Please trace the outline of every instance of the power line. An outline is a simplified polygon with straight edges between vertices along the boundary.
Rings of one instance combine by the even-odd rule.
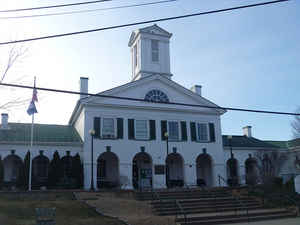
[[[120,9],[136,7],[152,5],[178,1],[179,0],[165,0],[163,1],[159,1],[146,3],[138,4],[127,5],[112,7],[103,8],[87,10],[81,10],[65,12],[54,13],[40,14],[33,15],[17,16],[0,17],[0,19],[19,19],[28,18],[41,17],[52,16],[67,15],[83,13],[86,13],[100,11],[105,11],[109,10]]]
[[[79,31],[75,32],[58,34],[38,37],[20,40],[11,41],[5,42],[0,42],[0,45],[14,44],[17,43],[33,41],[45,39],[56,38],[60,37],[76,35],[81,34],[95,32],[99,31],[115,29],[120,28],[139,25],[153,23],[165,21],[178,19],[197,16],[211,14],[229,11],[237,10],[247,8],[260,6],[267,5],[284,2],[290,1],[292,0],[278,0],[276,1],[272,1],[247,5],[240,6],[236,7],[222,9],[203,12],[196,13],[192,14],[188,14],[180,16],[170,17],[158,19],[139,22],[126,24],[119,25],[107,27],[94,29],[90,30]]]
[[[36,88],[37,90],[54,92],[61,93],[71,94],[82,95],[98,97],[115,99],[133,101],[140,102],[144,102],[156,104],[160,104],[175,105],[192,107],[205,108],[215,109],[219,110],[238,111],[246,112],[259,113],[271,114],[284,115],[300,116],[300,113],[281,112],[277,111],[256,110],[254,109],[237,108],[229,107],[209,106],[205,105],[191,104],[176,102],[149,102],[148,100],[135,98],[125,97],[113,96],[109,95],[95,94],[80,92],[71,91],[55,89],[37,87],[21,85],[5,83],[0,83],[0,85],[19,88],[32,89]]]
[[[0,10],[0,13],[15,12],[25,11],[38,10],[43,9],[58,8],[65,7],[76,6],[80,5],[91,4],[103,2],[111,1],[113,0],[97,0],[95,1],[91,1],[75,3],[65,4],[56,5],[44,6],[28,8],[15,9],[5,10]]]

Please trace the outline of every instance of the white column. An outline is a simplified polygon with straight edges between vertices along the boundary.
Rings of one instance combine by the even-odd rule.
[[[127,163],[121,162],[120,165],[120,178],[121,188],[124,189],[133,189],[132,180],[132,165],[131,163]]]
[[[89,161],[84,164],[84,189],[86,190],[90,190],[91,184],[91,162]],[[94,177],[94,186],[95,190],[99,189],[97,187],[97,162],[95,163],[94,161],[93,165],[93,169],[94,169],[93,173]]]
[[[197,183],[197,176],[196,172],[197,168],[196,169],[196,165],[195,163],[193,164],[186,164],[184,165],[185,169],[185,184],[188,185],[196,185]]]
[[[240,184],[245,184],[246,182],[246,175],[245,166],[243,165],[239,165],[239,177],[240,181],[239,179]]]

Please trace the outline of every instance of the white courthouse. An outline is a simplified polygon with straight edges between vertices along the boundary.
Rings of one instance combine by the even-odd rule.
[[[62,157],[72,157],[78,153],[83,163],[84,188],[89,189],[91,185],[91,176],[93,168],[94,187],[98,189],[120,186],[125,189],[150,188],[161,188],[190,185],[205,185],[209,187],[219,185],[220,177],[224,182],[234,178],[236,183],[245,184],[247,172],[253,174],[257,173],[254,152],[262,150],[278,150],[279,147],[252,137],[250,126],[245,127],[242,136],[222,136],[221,129],[221,116],[227,111],[213,108],[218,106],[201,95],[201,85],[195,85],[189,89],[173,81],[172,77],[177,75],[171,73],[170,56],[170,41],[172,34],[155,25],[133,31],[128,44],[131,52],[132,64],[131,82],[125,84],[100,93],[102,95],[113,96],[117,98],[107,98],[82,95],[75,106],[68,125],[64,126],[41,124],[36,126],[45,132],[43,135],[37,131],[32,158],[44,156],[48,158],[33,164],[33,176],[41,175],[47,178],[47,167],[56,150]],[[18,167],[22,162],[29,146],[28,138],[13,137],[19,132],[13,129],[30,129],[28,124],[8,123],[8,114],[3,114],[0,132],[0,153],[3,161],[4,171],[3,182],[11,182],[18,176]],[[88,78],[81,77],[80,82],[80,92],[88,93]],[[175,102],[210,107],[197,107],[171,104],[167,104]],[[93,141],[93,164],[91,160],[92,138],[90,130],[94,130]],[[141,99],[146,101],[138,101],[126,100],[118,97]],[[68,166],[63,167],[63,174],[68,177]],[[36,170],[43,171],[39,174]]]

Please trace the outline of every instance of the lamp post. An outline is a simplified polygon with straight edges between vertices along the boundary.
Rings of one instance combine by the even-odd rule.
[[[94,177],[93,168],[94,170],[93,165],[93,141],[95,133],[95,130],[93,129],[92,128],[89,132],[91,136],[91,183],[90,190],[92,191],[96,190],[94,188]]]
[[[233,158],[232,145],[232,135],[229,135],[228,137],[230,150],[231,158]]]
[[[169,172],[167,163],[167,159],[169,152],[168,137],[169,137],[168,132],[165,132],[164,135],[166,139],[167,154],[165,162],[166,164],[166,184],[168,188],[169,186]]]

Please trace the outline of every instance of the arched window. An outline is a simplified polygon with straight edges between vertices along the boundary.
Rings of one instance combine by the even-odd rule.
[[[146,94],[144,99],[151,102],[169,102],[169,100],[167,96],[164,92],[163,92],[159,90],[155,89],[150,91]]]

